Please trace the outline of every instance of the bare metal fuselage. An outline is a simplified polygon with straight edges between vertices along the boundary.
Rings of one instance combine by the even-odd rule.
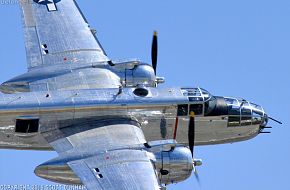
[[[148,88],[150,94],[145,97],[136,96],[133,92],[134,88],[124,88],[121,93],[116,89],[83,90],[44,92],[36,92],[13,94],[0,94],[0,148],[13,149],[52,150],[52,148],[43,137],[41,133],[52,127],[63,123],[67,123],[65,127],[69,127],[69,123],[76,123],[81,120],[100,119],[114,117],[123,117],[130,118],[139,122],[141,126],[145,136],[148,141],[171,139],[176,138],[177,142],[184,144],[188,144],[188,116],[181,116],[177,117],[178,105],[190,104],[187,97],[182,94],[180,88],[170,88],[166,89],[152,88]],[[196,129],[196,145],[205,145],[225,143],[230,143],[245,140],[255,137],[260,132],[260,125],[256,124],[242,126],[228,127],[228,115],[216,116],[208,116],[200,115],[195,117]],[[39,131],[30,133],[28,132],[20,133],[16,131],[15,127],[17,119],[28,119],[33,118],[39,119]]]

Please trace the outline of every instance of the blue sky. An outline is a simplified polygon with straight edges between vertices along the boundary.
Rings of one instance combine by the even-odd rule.
[[[246,142],[224,145],[200,147],[196,148],[196,156],[203,159],[204,165],[198,168],[202,185],[198,185],[193,177],[186,181],[177,185],[170,186],[169,190],[194,189],[212,190],[219,189],[229,190],[260,189],[266,190],[277,189],[290,189],[289,177],[290,165],[290,151],[289,104],[290,90],[289,86],[290,40],[290,1],[282,0],[273,1],[269,0],[236,0],[211,0],[203,1],[189,0],[175,1],[171,0],[163,1],[150,0],[142,1],[125,0],[121,1],[105,0],[107,1],[78,1],[90,24],[97,29],[99,39],[111,58],[139,58],[144,61],[150,62],[150,49],[153,30],[159,30],[159,57],[158,74],[166,78],[166,86],[200,86],[207,89],[215,95],[224,95],[241,97],[262,105],[270,115],[283,121],[282,127],[270,121],[272,135],[260,135],[254,139]],[[1,26],[0,35],[0,83],[26,71],[26,64],[19,10],[17,5],[0,5],[0,22]],[[36,166],[56,156],[55,152],[12,151],[0,150],[0,184],[51,184],[34,176],[33,171]]]

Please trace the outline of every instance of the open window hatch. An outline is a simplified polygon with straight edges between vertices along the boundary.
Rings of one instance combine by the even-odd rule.
[[[16,133],[25,134],[37,133],[39,129],[39,118],[26,117],[16,118],[15,131]]]

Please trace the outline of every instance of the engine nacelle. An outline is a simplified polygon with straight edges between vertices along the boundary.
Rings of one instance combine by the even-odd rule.
[[[185,180],[190,177],[193,170],[193,162],[190,150],[186,147],[173,143],[161,144],[157,142],[154,146],[148,145],[147,150],[152,157],[151,159],[155,166],[159,179],[162,184],[166,184],[177,183]],[[35,174],[40,177],[53,182],[64,184],[72,184],[77,185],[82,184],[78,176],[76,176],[67,163],[71,158],[62,157],[58,157],[43,164],[39,166],[35,169]]]
[[[133,69],[124,71],[126,72],[125,78],[126,84],[126,86],[134,87],[139,85],[143,85],[149,87],[155,87],[156,85],[156,77],[153,69],[150,65],[144,64],[138,64],[140,65],[136,65]]]
[[[156,87],[156,85],[160,84],[165,82],[165,79],[161,77],[156,77],[153,67],[149,64],[143,63],[137,60],[129,60],[125,61],[113,61],[114,65],[110,68],[120,77],[123,87],[137,87],[141,86],[148,87]]]
[[[158,173],[159,178],[162,184],[166,184],[177,183],[185,180],[191,176],[193,169],[193,163],[192,156],[190,151],[187,147],[179,146],[178,146],[173,148],[169,151],[155,152],[154,154],[156,158],[155,166]]]

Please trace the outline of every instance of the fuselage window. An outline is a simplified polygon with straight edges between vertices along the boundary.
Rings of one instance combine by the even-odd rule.
[[[189,101],[191,102],[195,102],[199,101],[199,102],[203,101],[203,98],[201,97],[188,97]]]
[[[188,114],[188,105],[186,104],[181,104],[183,105],[178,105],[177,116],[187,116]]]
[[[15,132],[18,133],[34,133],[38,132],[39,126],[39,119],[17,119],[16,121]]]
[[[189,113],[194,112],[196,116],[197,115],[202,115],[203,113],[203,104],[192,104],[190,105],[190,109]]]
[[[208,91],[202,88],[200,88],[201,91],[205,101],[210,99],[212,96]]]

